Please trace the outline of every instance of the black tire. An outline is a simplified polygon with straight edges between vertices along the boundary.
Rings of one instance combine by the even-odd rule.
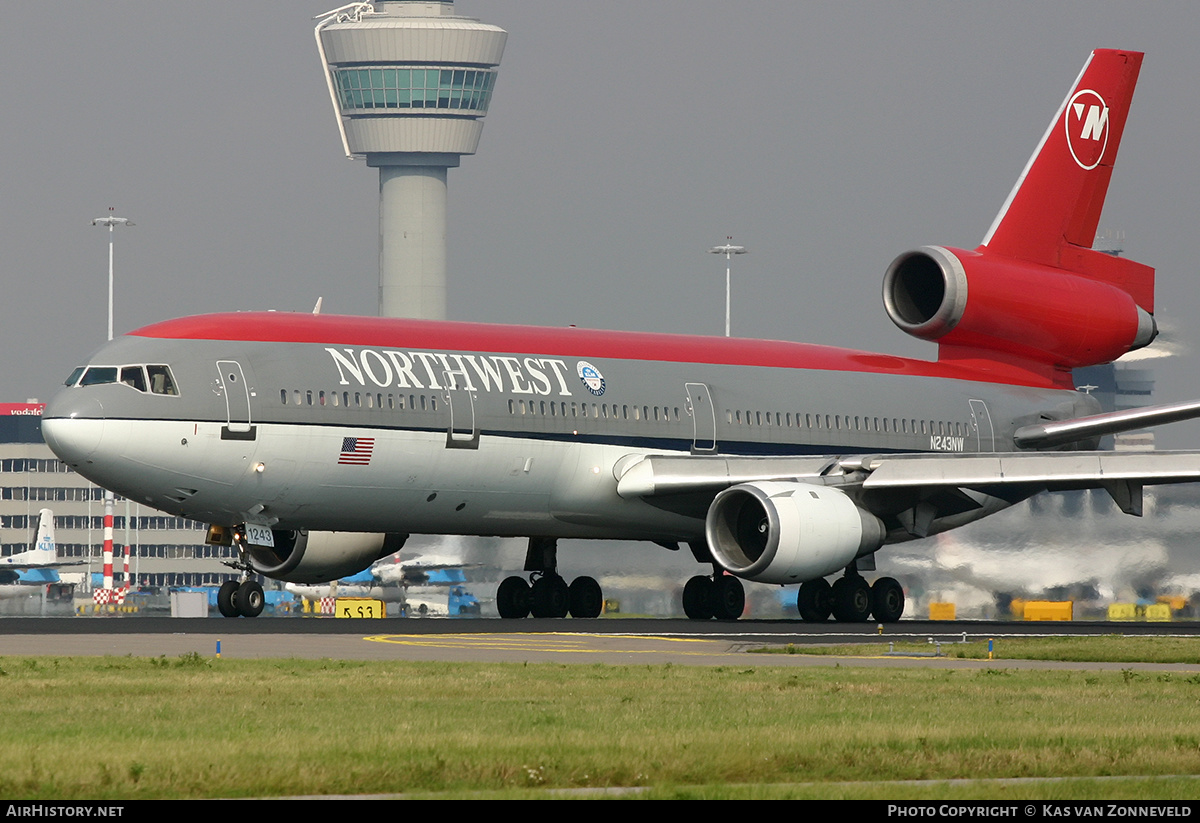
[[[694,576],[687,581],[683,593],[683,607],[687,618],[695,620],[707,620],[712,618],[714,614],[713,604],[714,600],[714,585],[711,578],[704,576]]]
[[[217,595],[217,604],[218,610],[223,617],[229,618],[238,617],[240,613],[237,606],[237,594],[239,587],[238,581],[232,580],[228,580],[219,587]]]
[[[598,618],[603,609],[603,596],[601,587],[595,579],[586,576],[577,578],[569,585],[569,611],[571,616],[577,618]]]
[[[745,598],[744,589],[739,578],[727,575],[722,575],[714,580],[712,589],[713,595],[712,603],[713,607],[713,616],[719,620],[736,620],[741,617],[745,609]]]
[[[884,577],[875,581],[871,588],[872,614],[875,620],[881,623],[888,623],[897,622],[902,616],[905,605],[905,598],[902,586],[896,579]]]
[[[237,592],[235,603],[240,614],[245,617],[250,618],[256,617],[263,611],[265,604],[265,596],[262,586],[254,580],[248,580],[241,584]]]
[[[830,584],[823,578],[805,582],[800,586],[797,597],[797,604],[799,613],[802,619],[807,622],[827,622],[832,612],[832,596]]]
[[[563,579],[556,575],[544,575],[533,583],[530,589],[530,613],[537,618],[565,618],[569,610],[569,587]]]
[[[519,619],[528,616],[530,609],[530,590],[528,584],[520,577],[511,576],[504,579],[498,587],[496,597],[498,610],[501,617],[507,619]]]
[[[855,575],[841,577],[833,585],[831,591],[833,616],[839,622],[855,623],[867,621],[870,615],[872,603],[870,588],[863,578]]]

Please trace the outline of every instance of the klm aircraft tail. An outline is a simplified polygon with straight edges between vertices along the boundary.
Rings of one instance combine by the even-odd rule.
[[[51,510],[47,508],[40,509],[38,524],[32,536],[32,549],[0,559],[0,566],[25,568],[46,567],[60,565],[57,555],[54,531],[53,514]]]

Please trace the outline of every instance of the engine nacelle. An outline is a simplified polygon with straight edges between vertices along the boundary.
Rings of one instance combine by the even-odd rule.
[[[706,520],[706,539],[714,559],[731,574],[754,581],[777,584],[800,583],[826,576],[847,567],[858,555],[869,553],[882,546],[886,533],[885,525],[875,516],[861,509],[840,489],[797,482],[759,481],[734,486],[719,493],[709,508]]]
[[[1157,332],[1153,317],[1119,286],[1062,269],[977,251],[925,246],[898,256],[890,265],[884,277],[883,296],[888,315],[897,326],[910,335],[960,349],[993,351],[1061,368],[1073,368],[1109,362],[1152,341]]]
[[[274,548],[250,545],[248,549],[251,565],[255,571],[273,579],[296,583],[323,583],[360,572],[377,560],[400,550],[408,535],[347,532],[321,532],[273,530]]]

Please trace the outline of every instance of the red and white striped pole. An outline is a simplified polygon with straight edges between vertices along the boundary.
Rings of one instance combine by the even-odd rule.
[[[103,588],[110,591],[113,587],[113,496],[111,492],[106,492],[105,498],[103,571],[104,579]]]

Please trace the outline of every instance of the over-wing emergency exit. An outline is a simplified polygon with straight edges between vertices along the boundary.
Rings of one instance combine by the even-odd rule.
[[[133,500],[214,526],[210,537],[237,545],[245,577],[233,613],[250,614],[262,595],[250,573],[296,582],[322,582],[356,572],[395,550],[413,533],[510,536],[528,539],[524,576],[504,579],[496,595],[501,616],[595,616],[603,603],[599,581],[561,575],[556,542],[563,538],[638,540],[689,550],[713,571],[688,580],[682,604],[690,618],[737,618],[744,607],[741,579],[799,586],[799,608],[805,620],[894,621],[904,612],[903,587],[890,576],[866,582],[880,549],[970,523],[1045,490],[1104,488],[1129,514],[1140,514],[1143,485],[1200,480],[1198,453],[1115,453],[1094,450],[1101,435],[1199,416],[1200,403],[1103,414],[1094,399],[1073,389],[1071,369],[1110,361],[1154,340],[1154,270],[1091,248],[1143,55],[1102,50],[1092,53],[979,248],[927,246],[900,254],[885,271],[884,302],[889,319],[909,334],[938,343],[937,362],[789,342],[283,313],[237,313],[174,319],[123,335],[95,353],[45,409],[42,432],[58,456],[84,476]]]

